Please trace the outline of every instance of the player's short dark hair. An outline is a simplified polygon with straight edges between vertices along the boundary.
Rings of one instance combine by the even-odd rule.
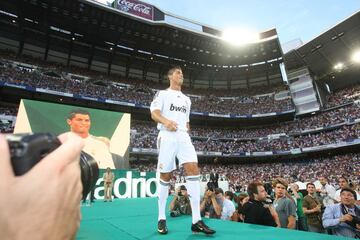
[[[77,108],[79,109],[74,109],[69,112],[67,119],[71,119],[70,120],[75,117],[76,114],[79,114],[91,116],[89,115],[91,114],[87,111],[83,109]]]
[[[311,185],[315,187],[315,184],[314,184],[310,182],[306,184],[306,188],[308,188],[309,185]]]
[[[258,194],[258,186],[265,186],[262,183],[258,182],[252,182],[248,185],[247,190],[247,192],[249,196],[250,199],[254,199],[255,198],[254,194]]]
[[[355,200],[357,200],[357,195],[355,191],[350,188],[344,188],[340,191],[340,195],[344,192],[349,192],[353,194],[351,195],[353,195]]]
[[[179,66],[175,66],[171,67],[168,71],[167,76],[169,80],[169,76],[173,74],[176,70],[181,70],[183,69]]]

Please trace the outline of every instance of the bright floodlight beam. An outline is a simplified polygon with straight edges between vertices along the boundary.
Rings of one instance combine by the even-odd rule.
[[[356,50],[358,51],[355,51],[352,57],[352,60],[357,63],[360,63],[360,50]]]
[[[342,70],[344,66],[344,64],[342,63],[337,63],[334,67],[335,70]]]
[[[253,31],[245,29],[228,29],[224,31],[222,35],[222,39],[228,42],[233,45],[238,46],[240,46],[246,44],[253,43],[259,41],[259,34]]]

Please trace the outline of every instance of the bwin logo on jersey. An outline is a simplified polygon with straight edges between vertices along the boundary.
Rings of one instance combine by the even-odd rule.
[[[171,103],[170,110],[171,111],[177,111],[181,112],[186,113],[186,106],[179,107],[172,104]]]

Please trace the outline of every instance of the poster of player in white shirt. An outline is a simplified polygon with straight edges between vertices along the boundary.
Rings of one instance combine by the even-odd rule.
[[[83,151],[91,155],[97,162],[100,169],[105,169],[109,167],[112,169],[121,169],[128,168],[129,164],[128,159],[130,139],[130,114],[81,107],[30,100],[22,100],[19,107],[14,133],[24,133],[47,132],[57,135],[61,133],[71,131],[77,134],[83,138],[85,142],[85,146]]]

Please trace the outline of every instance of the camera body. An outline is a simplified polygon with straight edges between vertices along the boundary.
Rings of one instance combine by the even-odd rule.
[[[353,221],[352,219],[352,223],[356,225],[356,224],[360,224],[360,216],[353,216],[352,214]]]
[[[210,192],[214,192],[216,187],[214,183],[210,181],[210,182],[207,183],[207,190],[212,191]]]
[[[21,176],[27,172],[42,159],[48,154],[53,151],[61,145],[61,143],[57,137],[51,134],[45,133],[37,133],[33,134],[17,134],[7,135],[6,138],[9,146],[11,158],[11,163],[16,176]],[[81,152],[80,159],[81,179],[83,187],[83,199],[85,199],[90,190],[94,187],[99,174],[98,164],[90,155],[84,152]]]
[[[62,144],[56,137],[55,137],[50,134],[13,134],[6,137],[9,146],[12,166],[16,177],[24,174],[28,171],[44,157],[49,153],[53,151]]]

